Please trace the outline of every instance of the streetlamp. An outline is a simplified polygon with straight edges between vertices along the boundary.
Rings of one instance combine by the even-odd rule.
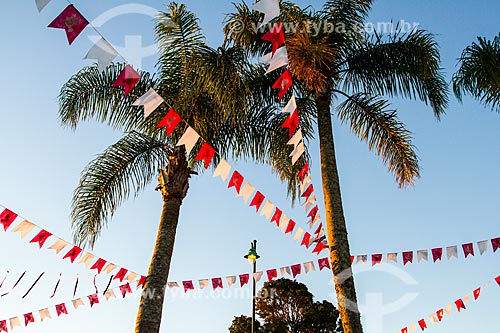
[[[256,271],[256,261],[261,257],[257,254],[256,250],[256,246],[257,242],[255,239],[251,244],[251,247],[248,251],[244,258],[248,260],[251,265],[253,266],[252,283],[252,314],[251,333],[255,333],[255,312],[256,304],[255,306],[256,300],[256,283],[254,275],[255,275]]]

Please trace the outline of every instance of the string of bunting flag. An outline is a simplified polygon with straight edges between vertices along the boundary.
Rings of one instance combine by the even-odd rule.
[[[249,205],[256,207],[256,213],[263,206],[262,214],[270,221],[276,223],[285,234],[295,234],[292,240],[300,240],[300,244],[309,249],[315,243],[317,244],[312,247],[313,253],[320,253],[328,247],[316,200],[309,170],[309,164],[306,162],[299,173],[301,196],[304,200],[303,204],[308,212],[308,224],[311,232],[307,232],[304,228],[296,226],[296,222],[292,220],[270,201],[258,190]],[[69,5],[48,27],[65,29],[70,45],[89,23],[70,1]],[[188,155],[200,138],[199,134],[171,108],[165,117],[158,123],[157,128],[165,127],[169,138],[178,124],[182,122],[187,123],[187,128],[175,146],[184,145]],[[96,59],[100,71],[104,70],[119,54],[94,26],[91,26],[102,38],[93,46],[84,59]],[[140,80],[140,75],[128,63],[118,76],[112,86],[117,87],[123,87],[125,99]],[[144,106],[144,117],[146,118],[162,104],[167,102],[151,87],[145,94],[135,101],[132,106]],[[201,138],[204,141],[195,159],[203,161],[207,170],[213,157],[217,152],[207,141]],[[244,177],[238,171],[234,171],[227,187],[235,187],[239,196]],[[216,171],[225,182],[231,167],[228,162],[222,159],[218,166]],[[245,183],[242,195],[246,203],[255,189],[251,183]],[[40,12],[50,1],[44,0],[36,0],[37,7]],[[303,142],[296,142],[301,153],[297,155],[297,160],[303,153]],[[295,138],[302,140],[300,129]],[[296,108],[295,99],[289,105]]]
[[[47,319],[51,319],[54,313],[59,317],[62,315],[69,315],[69,310],[72,306],[75,311],[82,306],[84,306],[88,303],[92,309],[95,304],[99,304],[102,300],[98,292],[90,295],[72,300],[73,301],[61,303],[51,307],[47,307],[39,310],[26,313],[6,319],[0,320],[0,332],[7,332],[16,328],[17,327],[27,327],[30,323],[41,322]],[[127,294],[132,293],[132,291],[129,282],[118,287],[106,290],[103,295],[107,302],[110,298],[117,298],[116,294],[119,292],[125,299]]]
[[[429,328],[428,325],[430,323],[436,324],[442,322],[445,317],[448,317],[454,313],[461,313],[462,311],[467,309],[466,305],[469,300],[473,297],[475,301],[477,301],[481,293],[489,284],[488,282],[481,287],[475,289],[470,293],[461,298],[460,298],[444,307],[439,309],[434,313],[417,321],[417,323],[413,323],[394,333],[402,333],[415,332],[419,328],[422,332]],[[494,279],[496,283],[500,287],[500,275]]]

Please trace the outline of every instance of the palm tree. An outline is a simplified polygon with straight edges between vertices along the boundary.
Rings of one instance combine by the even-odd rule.
[[[492,110],[500,112],[500,34],[491,41],[483,37],[478,37],[477,43],[474,42],[465,48],[459,60],[460,67],[453,77],[453,92],[460,102],[464,94],[469,94],[486,106],[490,106]]]
[[[309,7],[302,9],[291,3],[281,0],[281,14],[279,18],[284,23],[289,66],[294,78],[292,89],[296,95],[314,102],[315,112],[305,113],[298,104],[300,121],[316,121],[321,159],[321,169],[330,256],[343,328],[345,333],[361,333],[362,328],[351,267],[349,243],[342,203],[332,127],[332,108],[340,123],[347,123],[355,134],[380,156],[394,176],[400,187],[411,186],[419,175],[419,164],[410,133],[398,119],[396,110],[392,110],[387,100],[382,96],[418,99],[431,106],[437,119],[443,114],[448,102],[448,88],[441,71],[438,47],[432,34],[420,29],[404,33],[399,31],[388,35],[376,34],[370,37],[360,30],[372,6],[372,0],[327,0],[320,11],[315,11]],[[235,13],[227,14],[225,30],[227,45],[241,45],[251,57],[261,56],[271,51],[270,43],[260,39],[265,32],[255,28],[262,18],[261,14],[253,11],[244,3],[235,4]],[[290,176],[290,168],[282,168],[283,163],[276,167],[277,171]],[[296,195],[296,183],[289,186],[292,196]],[[308,28],[312,24],[322,27],[318,31]],[[335,100],[341,100],[337,107],[332,107]],[[286,26],[296,28],[287,31]],[[289,182],[297,183],[296,177]],[[312,115],[315,119],[306,119]]]
[[[123,91],[111,86],[125,66],[121,64],[111,65],[102,74],[95,65],[84,68],[72,77],[61,89],[59,116],[62,125],[75,129],[81,121],[95,120],[104,123],[124,133],[123,137],[100,154],[83,170],[80,183],[74,192],[71,215],[74,239],[79,245],[93,247],[103,228],[111,218],[120,204],[132,194],[136,195],[157,177],[164,202],[155,246],[137,317],[135,332],[159,332],[161,321],[165,286],[167,282],[180,208],[189,188],[189,178],[200,166],[194,162],[196,147],[187,159],[184,147],[172,148],[188,125],[179,126],[170,138],[156,126],[170,108],[165,103],[144,119],[142,110],[130,105],[152,87],[181,115],[183,119],[218,151],[219,155],[214,157],[215,163],[221,158],[249,158],[263,160],[269,147],[268,130],[282,121],[283,117],[275,116],[273,108],[264,108],[260,97],[266,95],[262,90],[268,87],[260,84],[264,68],[248,63],[240,46],[214,48],[207,46],[195,15],[183,5],[172,3],[157,17],[155,30],[160,47],[160,57],[156,76],[139,70],[141,79],[128,98],[123,98]]]

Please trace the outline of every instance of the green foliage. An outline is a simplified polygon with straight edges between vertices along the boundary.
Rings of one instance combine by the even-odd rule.
[[[453,90],[456,97],[462,101],[464,95],[469,94],[476,99],[496,112],[500,112],[500,34],[491,41],[479,36],[477,43],[473,43],[464,50],[459,60],[460,67],[453,77]]]
[[[257,298],[256,307],[258,315],[262,318],[264,324],[261,327],[257,332],[264,333],[286,333],[290,332],[299,333],[341,333],[342,329],[339,322],[339,314],[335,307],[329,301],[318,302],[314,302],[313,296],[305,285],[296,281],[282,278],[265,283]],[[245,316],[235,317],[229,331],[231,333],[249,333],[251,325],[251,319]]]
[[[242,315],[243,316],[236,317],[234,318],[230,327],[228,328],[230,333],[250,333],[251,331],[251,325],[252,319],[253,318]],[[255,332],[258,333],[263,333],[259,321],[255,320]]]

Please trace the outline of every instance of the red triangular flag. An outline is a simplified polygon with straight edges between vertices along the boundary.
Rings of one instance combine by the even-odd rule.
[[[310,242],[310,237],[311,237],[310,233],[306,232],[303,237],[302,241],[301,242],[301,246],[304,245],[307,247],[305,248],[309,248],[310,244],[311,240]]]
[[[33,313],[26,313],[28,314],[24,314],[25,327],[26,325],[27,327],[30,322],[35,322],[34,318]]]
[[[324,250],[328,248],[328,246],[322,242],[318,242],[314,249],[312,253],[317,253],[318,255]]]
[[[139,286],[144,286],[145,283],[147,278],[146,276],[141,276],[141,277],[138,282],[137,284],[137,288],[141,287]]]
[[[264,195],[259,191],[257,191],[251,202],[249,206],[251,207],[254,206],[256,207],[256,212],[258,212],[262,204],[265,199]]]
[[[128,271],[128,270],[124,268],[120,268],[120,269],[116,275],[114,276],[113,280],[115,279],[119,279],[120,281],[121,282],[122,282],[126,275]]]
[[[292,77],[291,73],[289,69],[288,69],[284,71],[284,72],[277,80],[273,85],[272,88],[280,90],[278,92],[278,101],[279,101],[284,97],[286,93],[292,85]],[[290,117],[294,116],[293,115],[293,114],[297,114],[296,110]],[[293,136],[293,132],[290,136],[291,137]]]
[[[49,24],[48,27],[55,28],[64,29],[66,33],[69,44],[71,45],[72,43],[85,28],[89,23],[77,9],[72,5],[68,5],[65,9],[59,16],[54,19],[54,21]]]
[[[442,260],[442,256],[443,250],[442,248],[434,248],[433,250],[432,248],[432,253],[434,262],[436,262],[438,260]]]
[[[41,230],[30,242],[31,243],[38,243],[41,249],[47,239],[52,235],[51,233],[45,230]]]
[[[74,246],[69,252],[64,255],[63,259],[70,258],[70,260],[73,264],[75,260],[82,251],[82,249],[76,246]]]
[[[103,268],[106,263],[106,260],[99,258],[93,265],[91,268],[92,269],[96,269],[98,272],[99,275],[101,273]]]
[[[401,332],[402,333],[408,333],[408,328],[406,327],[402,329]]]
[[[124,299],[127,293],[132,293],[132,291],[129,283],[127,283],[124,285],[119,286],[119,288],[123,297]]]
[[[273,57],[277,49],[285,43],[285,38],[282,25],[282,22],[278,22],[266,33],[261,37],[264,40],[268,41],[272,43],[272,53]]]
[[[309,167],[307,162],[302,168],[300,172],[298,174],[299,179],[302,181],[303,181],[306,175],[309,171]]]
[[[177,126],[182,120],[182,119],[178,113],[172,108],[171,107],[169,111],[166,115],[162,120],[158,123],[157,128],[164,127],[166,128],[166,132],[168,137],[170,137],[174,130]]]
[[[282,211],[278,208],[276,206],[276,209],[273,215],[273,216],[270,221],[272,224],[274,221],[279,228],[281,218],[282,216]]]
[[[482,288],[477,288],[477,289],[473,291],[474,299],[477,300],[480,295],[481,289]]]
[[[462,246],[464,253],[465,258],[466,258],[470,255],[474,256],[474,250],[472,242],[467,244],[463,244]]]
[[[307,201],[312,193],[314,192],[314,188],[312,184],[310,184],[307,188],[302,194],[301,197],[305,198],[305,201]]]
[[[310,217],[313,222],[318,212],[318,206],[315,206],[315,207],[311,209],[312,210],[308,213],[307,217]]]
[[[382,260],[382,254],[373,254],[372,257],[372,266],[375,266],[376,264],[380,264]]]
[[[500,287],[500,276],[499,276],[495,278],[495,280],[498,284]]]
[[[126,65],[112,85],[114,87],[124,87],[124,96],[127,97],[132,90],[139,81],[141,77],[140,76],[130,65]]]
[[[222,279],[223,278],[212,278],[212,284],[213,290],[214,290],[218,288],[223,288]]]
[[[299,274],[301,274],[301,266],[302,268],[301,264],[298,264],[290,266],[291,268],[292,274],[294,278]]]
[[[189,290],[193,290],[195,289],[194,285],[192,281],[184,281],[182,282],[184,289],[185,293]]]
[[[443,321],[442,320],[444,316],[444,311],[445,310],[441,309],[437,311],[436,314],[439,321]]]
[[[323,227],[323,225],[321,222],[318,227],[314,233],[314,234],[318,234],[318,235],[320,234]]]
[[[248,284],[249,280],[249,274],[241,274],[243,275],[239,275],[240,283],[241,287],[242,287],[247,284]]]
[[[299,125],[299,121],[298,114],[295,110],[290,116],[288,116],[284,122],[281,127],[289,129],[289,137],[292,138]]]
[[[196,161],[201,160],[205,162],[205,167],[207,170],[209,166],[212,159],[215,154],[215,149],[207,143],[205,141],[201,147],[195,159]]]
[[[18,215],[8,209],[4,209],[0,215],[0,225],[1,223],[4,227],[4,230],[7,231],[7,230],[11,225],[17,217]]]
[[[500,238],[495,238],[497,239],[492,239],[491,242],[492,244],[494,254],[499,248],[500,250]]]
[[[62,314],[68,314],[66,307],[64,303],[62,303],[55,306],[55,307],[57,315],[58,316],[60,316]]]
[[[1,322],[0,320],[0,332],[8,332],[7,322],[6,320],[2,320]]]
[[[234,171],[232,176],[228,184],[228,188],[235,187],[238,194],[239,194],[240,190],[244,180],[244,178],[238,171]]]
[[[94,295],[89,295],[88,298],[90,302],[90,306],[93,307],[94,304],[98,304],[99,303],[99,299],[97,294],[92,294]]]
[[[424,331],[427,327],[426,323],[424,319],[422,319],[418,321],[418,323],[422,331]]]
[[[455,301],[455,304],[457,308],[458,312],[460,312],[462,308],[463,309],[466,309],[465,305],[462,299],[459,299]]]
[[[285,232],[285,234],[290,233],[292,233],[296,225],[296,223],[292,220],[290,219],[289,223],[288,224],[287,228]]]
[[[318,263],[320,271],[325,268],[329,269],[331,268],[330,265],[329,258],[320,258],[322,259],[318,259]]]
[[[355,256],[354,258],[354,256],[350,256],[350,260],[351,264],[353,264]]]
[[[267,270],[266,272],[268,277],[268,281],[270,281],[274,279],[272,278],[277,278],[278,276],[277,269],[270,269],[272,270]]]
[[[412,263],[413,259],[413,252],[409,251],[410,252],[403,252],[403,262],[405,266],[408,263]]]

